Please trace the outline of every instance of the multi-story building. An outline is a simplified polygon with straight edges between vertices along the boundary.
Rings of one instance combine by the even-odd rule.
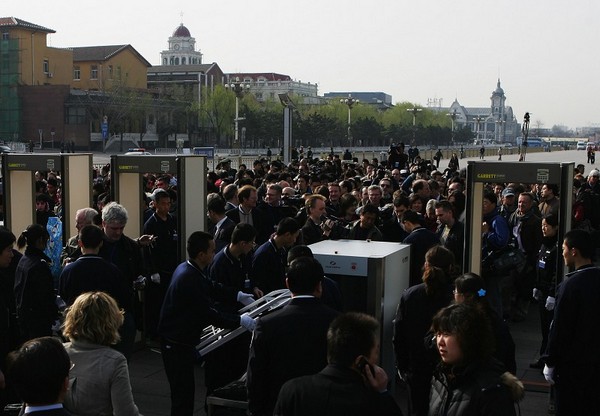
[[[520,133],[520,125],[515,117],[511,106],[506,106],[506,97],[498,78],[497,87],[492,93],[490,100],[491,102],[489,107],[466,107],[461,105],[456,98],[449,108],[437,107],[429,107],[435,111],[445,112],[449,115],[454,118],[454,124],[455,128],[469,127],[475,134],[477,143],[501,143],[506,142],[515,143]]]
[[[196,50],[195,38],[191,36],[189,29],[182,24],[179,25],[168,39],[168,49],[160,52],[162,65],[149,67],[147,71],[147,85],[158,97],[166,101],[186,103],[202,103],[204,92],[212,90],[217,85],[223,83],[224,74],[217,63],[203,64],[201,52]],[[198,117],[186,116],[187,110],[183,107],[174,106],[168,111],[161,111],[157,116],[161,123],[172,126],[175,131],[168,134],[166,146],[173,147],[175,140],[183,140],[195,145],[202,144],[201,139],[207,131],[207,126],[201,126]]]
[[[47,45],[47,35],[55,32],[54,30],[13,17],[0,17],[0,139],[45,142],[58,146],[67,142],[81,149],[90,149],[94,131],[98,131],[104,115],[99,112],[109,108],[107,96],[118,86],[124,90],[137,90],[142,95],[146,89],[146,68],[151,65],[130,45],[102,46],[83,48],[55,48]],[[120,112],[122,117],[121,128],[132,128],[131,123],[124,121],[129,117]],[[141,121],[138,128],[142,131],[146,128]]]
[[[302,104],[319,104],[321,101],[318,95],[318,85],[314,83],[305,83],[294,80],[288,75],[269,72],[270,73],[230,73],[225,75],[227,84],[236,81],[241,82],[249,87],[249,92],[260,102],[269,101],[279,101],[279,94],[286,94],[291,98],[295,97],[299,98]]]

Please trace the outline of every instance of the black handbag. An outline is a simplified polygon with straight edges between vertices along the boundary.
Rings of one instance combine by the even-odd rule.
[[[506,273],[512,270],[519,272],[524,268],[526,261],[525,254],[517,247],[508,244],[506,247],[494,253],[493,259],[491,263],[491,269],[498,273]]]

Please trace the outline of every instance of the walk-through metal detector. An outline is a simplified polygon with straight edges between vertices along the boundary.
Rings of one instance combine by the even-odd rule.
[[[526,184],[541,183],[558,184],[560,197],[558,241],[561,242],[566,231],[570,230],[572,211],[574,162],[503,162],[469,161],[467,167],[467,196],[465,230],[465,246],[463,264],[463,271],[481,274],[482,224],[482,204],[485,184],[517,182]],[[564,273],[564,267],[557,267],[557,277],[560,281]]]
[[[35,223],[36,219],[35,206],[35,171],[54,171],[60,173],[62,197],[63,246],[69,237],[77,234],[75,219],[75,213],[78,208],[92,207],[92,154],[2,154],[2,170],[4,193],[5,225],[17,236],[29,225]]]
[[[130,155],[132,156],[112,155],[111,160],[111,197],[127,209],[129,218],[125,233],[128,237],[135,238],[141,235],[143,228],[143,217],[145,206],[143,199],[144,195],[143,175],[147,173],[158,174],[169,174],[177,177],[177,230],[179,238],[178,251],[178,262],[186,261],[186,244],[188,236],[195,231],[206,231],[206,157],[193,155],[166,156]]]

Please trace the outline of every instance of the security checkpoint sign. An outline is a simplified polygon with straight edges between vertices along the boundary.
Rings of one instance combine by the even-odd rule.
[[[530,183],[535,179],[537,183],[559,183],[561,179],[561,165],[557,163],[523,162],[485,162],[469,161],[468,166],[472,171],[472,177],[474,182],[483,183],[508,182],[515,182]]]

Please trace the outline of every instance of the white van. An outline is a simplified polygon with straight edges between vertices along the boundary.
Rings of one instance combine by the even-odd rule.
[[[579,150],[586,150],[588,144],[588,140],[579,140],[577,143],[576,149]]]

